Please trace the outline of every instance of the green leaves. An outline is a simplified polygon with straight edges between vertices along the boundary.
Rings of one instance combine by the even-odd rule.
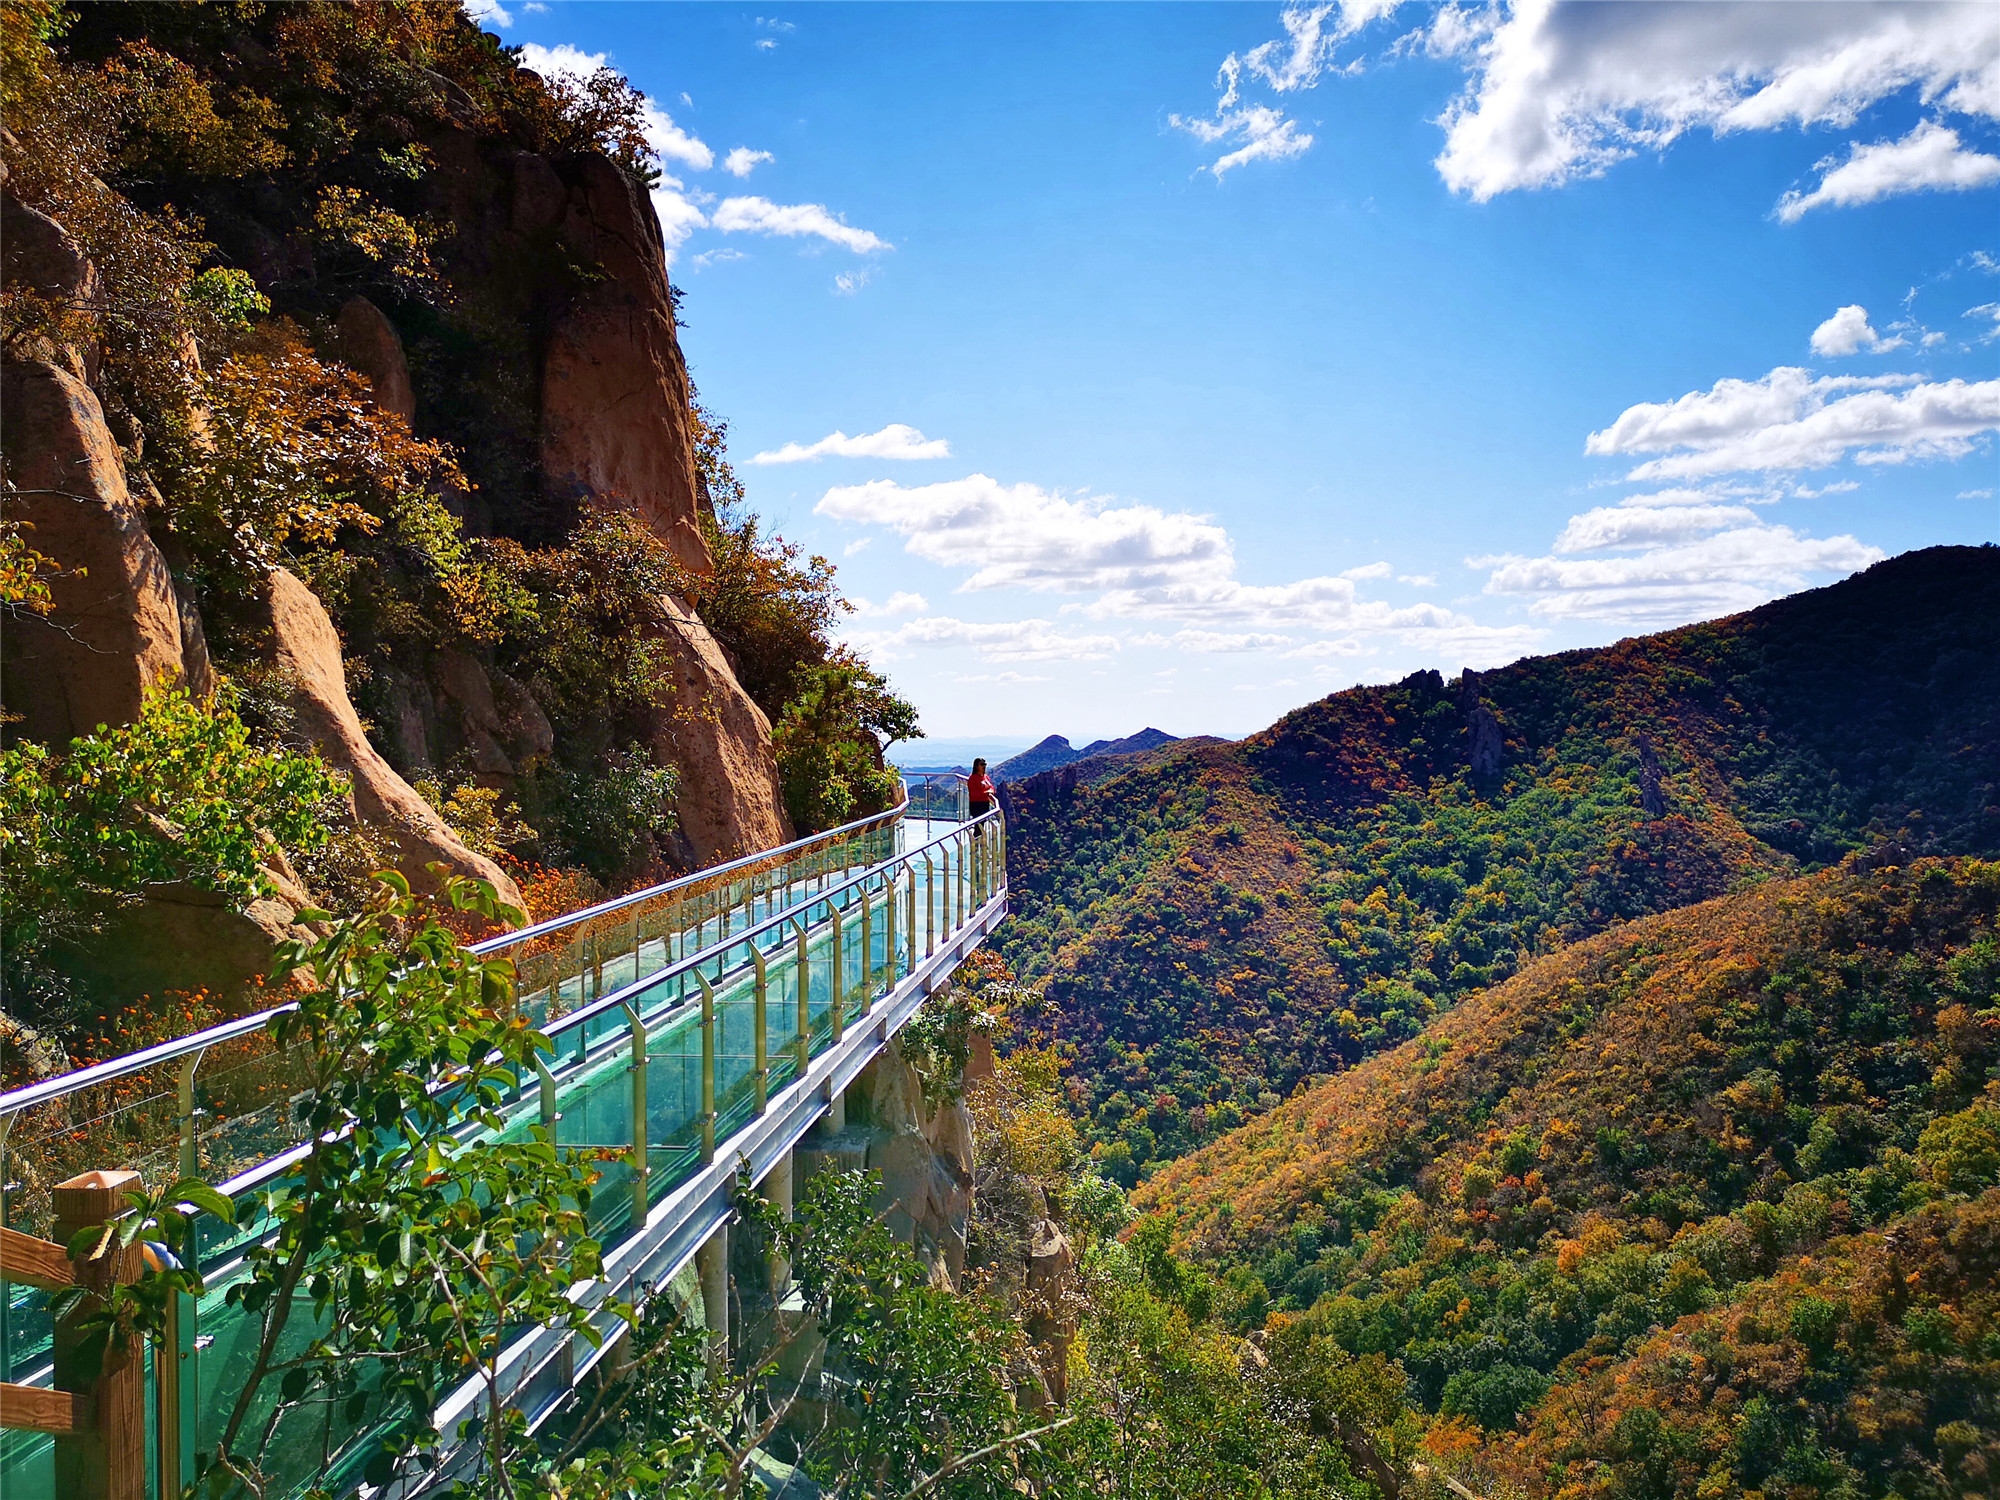
[[[253,747],[226,687],[206,702],[169,683],[148,694],[138,721],[82,737],[56,753],[30,741],[0,753],[0,897],[12,943],[21,944],[83,921],[154,884],[181,882],[224,894],[240,906],[269,893],[271,844],[292,852],[316,849],[328,838],[327,809],[344,791],[344,780],[314,756]]]

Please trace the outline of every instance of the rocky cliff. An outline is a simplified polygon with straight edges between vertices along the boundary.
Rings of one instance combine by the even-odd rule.
[[[557,151],[519,123],[545,108],[538,81],[495,56],[466,23],[437,45],[514,102],[499,111],[441,74],[384,57],[407,75],[369,104],[358,90],[373,63],[268,18],[216,40],[198,17],[158,33],[238,108],[253,89],[284,101],[294,135],[253,171],[151,157],[151,170],[111,177],[153,148],[140,136],[94,159],[105,180],[76,178],[55,126],[6,135],[0,189],[9,333],[0,396],[8,517],[52,563],[46,616],[11,611],[1,643],[8,736],[59,745],[100,725],[132,722],[147,691],[165,680],[209,690],[211,641],[232,672],[255,669],[266,704],[350,778],[353,817],[416,885],[434,865],[491,880],[511,903],[520,894],[494,861],[468,848],[413,785],[426,776],[507,789],[563,755],[565,728],[537,687],[506,671],[487,634],[418,629],[364,659],[338,592],[316,597],[321,575],[265,560],[216,586],[221,560],[190,552],[149,472],[148,432],[106,364],[105,278],[134,277],[132,246],[107,239],[102,216],[74,235],[50,208],[54,201],[107,203],[137,226],[152,212],[206,235],[189,253],[249,279],[270,313],[308,340],[317,359],[356,370],[396,428],[459,453],[465,477],[431,491],[468,537],[542,548],[562,542],[591,511],[638,516],[690,585],[658,590],[647,631],[654,715],[631,737],[678,776],[671,858],[695,865],[788,838],[768,723],[696,611],[693,586],[709,574],[688,382],[657,219],[634,173],[585,140]],[[402,218],[327,180],[300,122],[317,110],[362,124],[373,174],[406,175]],[[117,57],[139,23],[107,10],[82,16],[67,37],[77,58]],[[419,287],[367,237],[383,224],[414,226]],[[334,48],[320,77],[287,72],[285,46]],[[363,232],[325,233],[328,202],[362,203]],[[20,308],[56,308],[53,337],[21,338]],[[203,354],[188,335],[169,357],[198,375]],[[201,408],[181,441],[203,442]]]

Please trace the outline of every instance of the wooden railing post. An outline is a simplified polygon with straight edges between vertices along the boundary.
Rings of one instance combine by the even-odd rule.
[[[55,1439],[55,1493],[67,1500],[146,1500],[147,1476],[144,1359],[142,1343],[134,1336],[123,1350],[107,1349],[98,1372],[88,1376],[79,1362],[77,1322],[97,1301],[90,1297],[58,1325],[54,1334],[54,1386],[89,1403],[89,1422],[80,1429]],[[129,1171],[93,1171],[63,1182],[53,1189],[56,1242],[65,1246],[81,1230],[104,1225],[132,1208],[125,1194],[141,1189],[140,1175]],[[137,1279],[138,1246],[120,1252],[115,1246],[102,1255],[75,1263],[77,1281],[101,1294],[115,1284]]]

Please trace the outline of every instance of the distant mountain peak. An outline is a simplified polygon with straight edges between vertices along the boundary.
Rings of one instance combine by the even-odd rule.
[[[1077,750],[1063,735],[1050,735],[1028,750],[999,764],[990,773],[995,782],[1016,781],[1093,756],[1134,753],[1177,742],[1177,737],[1150,726],[1130,736],[1115,740],[1097,740]]]

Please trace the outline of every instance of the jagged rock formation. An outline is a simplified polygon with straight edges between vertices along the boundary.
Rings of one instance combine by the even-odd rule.
[[[48,580],[56,610],[48,617],[9,620],[6,631],[5,702],[22,717],[21,733],[57,743],[136,718],[144,692],[164,679],[179,680],[184,669],[180,612],[166,561],[148,534],[96,394],[75,375],[49,363],[10,364],[0,385],[0,430],[5,434],[10,513],[32,527],[31,545],[60,564],[61,571]]]
[[[660,711],[650,744],[657,758],[680,767],[682,780],[676,811],[681,836],[694,862],[704,864],[788,842],[792,834],[778,789],[776,760],[767,717],[740,687],[719,644],[699,618],[674,599],[662,600],[665,622],[659,637],[673,649],[674,706]]]
[[[1070,765],[1088,758],[1132,754],[1182,742],[1156,728],[1148,727],[1132,735],[1115,740],[1096,740],[1078,750],[1062,735],[1051,735],[1029,749],[1001,763],[990,772],[995,784],[1021,780],[1045,771]]]
[[[431,864],[442,864],[448,872],[491,881],[505,903],[520,906],[521,896],[513,881],[491,859],[467,849],[430,805],[392,769],[368,740],[349,697],[342,668],[339,637],[321,602],[290,572],[279,567],[270,576],[267,605],[273,663],[295,685],[292,702],[301,728],[329,764],[349,774],[355,817],[384,835],[394,850],[396,865],[418,890],[436,887]]]
[[[964,1102],[953,1100],[932,1109],[926,1105],[921,1079],[904,1054],[899,1040],[894,1038],[847,1092],[845,1129],[838,1135],[815,1137],[798,1148],[796,1169],[800,1178],[829,1167],[840,1170],[870,1169],[883,1176],[877,1204],[891,1230],[914,1245],[940,1283],[955,1286],[964,1270],[973,1181],[973,1126]]]
[[[341,309],[335,324],[340,358],[369,379],[377,406],[401,416],[407,424],[415,421],[416,403],[402,342],[393,325],[374,303],[360,296],[350,298]]]

